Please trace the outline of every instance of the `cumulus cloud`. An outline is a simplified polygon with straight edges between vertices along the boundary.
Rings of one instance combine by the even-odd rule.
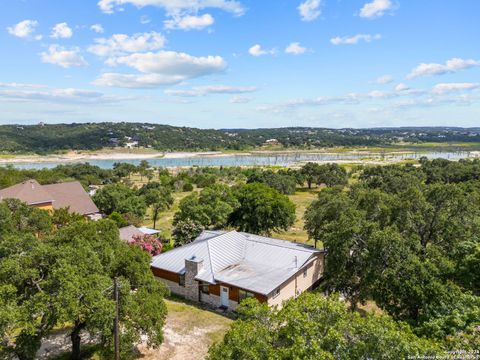
[[[34,34],[38,25],[38,22],[34,20],[24,20],[12,26],[7,28],[8,33],[14,36],[25,39],[30,39],[41,40],[43,36],[39,35],[34,36]]]
[[[129,4],[141,8],[147,6],[155,6],[165,9],[168,15],[176,15],[184,13],[196,13],[200,10],[207,8],[214,8],[230,12],[238,16],[243,15],[244,9],[239,1],[231,0],[99,0],[98,5],[103,12],[108,13],[112,13],[116,10],[121,10],[123,6]]]
[[[395,88],[395,91],[400,92],[406,91],[410,90],[410,87],[407,85],[403,83],[398,84]]]
[[[408,79],[411,79],[424,76],[435,75],[440,75],[448,73],[453,73],[458,71],[463,70],[476,66],[480,66],[480,61],[471,59],[452,58],[444,64],[434,63],[422,63],[413,69],[411,71],[407,76]]]
[[[107,57],[123,55],[129,53],[141,52],[155,50],[162,48],[165,44],[166,41],[162,34],[155,32],[151,32],[147,33],[137,33],[131,36],[124,34],[115,34],[108,38],[98,38],[94,40],[95,44],[88,47],[88,51],[100,57]]]
[[[303,21],[312,21],[319,17],[321,14],[320,8],[321,4],[321,0],[307,0],[303,2],[298,6],[298,10]]]
[[[133,74],[105,73],[93,82],[97,85],[122,87],[129,88],[151,88],[166,85],[176,84],[186,80],[221,72],[225,70],[227,66],[226,62],[222,57],[218,56],[195,57],[188,54],[171,51],[163,51],[155,53],[136,53],[111,59],[110,65],[124,65],[137,70],[144,74]]]
[[[299,42],[292,42],[294,43],[290,43],[285,49],[285,53],[290,54],[297,55],[304,54],[307,50],[307,48],[306,47],[302,47]]]
[[[394,9],[394,3],[390,0],[374,0],[368,3],[367,3],[361,8],[360,12],[360,16],[366,18],[371,18],[369,19],[380,17],[384,15],[386,11]]]
[[[379,34],[372,35],[370,34],[357,34],[353,36],[335,37],[330,40],[330,42],[334,45],[353,45],[357,44],[361,41],[367,42],[367,43],[371,42],[375,40],[379,40],[383,37]]]
[[[95,24],[91,26],[90,29],[96,33],[100,34],[104,33],[104,29],[102,25],[100,24]]]
[[[479,84],[473,83],[442,83],[435,85],[432,89],[432,93],[437,94],[443,94],[451,92],[467,90],[471,90],[475,89],[479,87]]]
[[[191,89],[184,90],[182,89],[176,89],[166,90],[165,94],[173,96],[190,97],[194,97],[205,96],[211,94],[239,94],[255,92],[257,88],[253,86],[246,86],[240,87],[236,86],[214,85],[210,85],[208,86],[198,86]]]
[[[392,76],[388,74],[381,76],[374,80],[376,81],[373,81],[377,84],[387,84],[393,82],[393,80],[394,80]]]
[[[89,65],[80,53],[80,49],[78,47],[74,47],[69,49],[63,47],[59,45],[54,44],[49,46],[48,51],[40,53],[43,62],[60,66],[66,68],[75,67],[79,67]]]
[[[260,44],[256,44],[251,47],[250,47],[248,51],[250,55],[257,57],[265,55],[272,55],[276,53],[276,50],[274,49],[266,50],[268,49],[263,49]]]
[[[73,35],[73,31],[68,25],[66,22],[62,22],[64,23],[59,23],[55,25],[52,29],[52,32],[50,36],[52,38],[60,39],[63,38],[71,38]]]
[[[205,14],[200,16],[191,15],[187,15],[182,17],[180,16],[176,16],[171,19],[164,21],[165,28],[170,29],[176,29],[188,31],[189,30],[201,30],[212,25],[214,22],[214,18],[209,14]]]

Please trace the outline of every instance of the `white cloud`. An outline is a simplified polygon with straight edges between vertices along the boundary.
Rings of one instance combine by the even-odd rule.
[[[50,36],[52,38],[60,39],[61,38],[71,38],[73,35],[73,31],[68,25],[66,22],[62,22],[64,23],[59,23],[55,25],[52,29],[52,32]]]
[[[480,66],[480,61],[471,59],[466,60],[459,58],[452,58],[444,64],[434,63],[422,63],[413,69],[411,71],[407,76],[408,79],[411,79],[423,76],[434,75],[440,75],[448,73],[451,73],[470,68],[476,66]]]
[[[290,54],[297,55],[304,54],[307,50],[307,48],[301,46],[299,42],[293,42],[288,45],[285,50],[285,53]]]
[[[3,88],[13,88],[32,89],[38,89],[45,88],[48,86],[35,84],[14,83],[4,83],[0,82],[0,87]]]
[[[88,65],[84,58],[80,53],[80,49],[78,47],[74,47],[70,49],[67,49],[61,46],[55,44],[49,46],[48,51],[40,53],[41,58],[44,63],[48,63],[58,65],[65,68],[78,67]]]
[[[238,16],[243,15],[244,9],[239,1],[231,0],[99,0],[98,5],[103,12],[108,13],[112,13],[117,9],[122,9],[123,5],[129,4],[141,8],[147,6],[156,6],[165,9],[168,15],[175,15],[187,13],[196,13],[200,10],[207,8],[214,8],[230,12]]]
[[[472,83],[442,83],[435,85],[432,89],[432,93],[437,94],[443,94],[456,91],[468,90],[472,90],[478,88],[480,84]]]
[[[303,2],[298,6],[298,10],[300,14],[303,21],[312,21],[319,17],[321,14],[320,8],[321,4],[321,0],[307,0]]]
[[[148,33],[138,33],[131,36],[124,34],[115,34],[108,38],[98,38],[94,40],[95,44],[89,47],[88,51],[100,57],[115,56],[123,55],[127,53],[132,53],[161,49],[165,44],[165,38],[160,33],[154,32],[150,32]]]
[[[386,75],[381,76],[374,80],[376,81],[373,81],[377,84],[387,84],[393,82],[394,79],[393,78],[391,75],[386,74]]]
[[[380,17],[384,15],[386,11],[393,9],[394,6],[391,0],[374,0],[368,3],[367,3],[361,8],[360,12],[360,16],[366,18],[375,18]]]
[[[237,96],[233,96],[229,101],[230,103],[237,104],[243,104],[251,102],[253,100],[251,97]]]
[[[71,88],[51,89],[41,85],[37,85],[38,88],[46,88],[43,90],[37,90],[33,91],[29,90],[0,90],[0,98],[15,101],[20,101],[24,102],[31,101],[35,101],[59,103],[70,103],[91,104],[110,103],[132,99],[132,97],[125,97],[109,96],[99,92],[87,90]]]
[[[393,93],[385,92],[377,90],[375,90],[368,93],[368,96],[372,98],[387,98],[395,96]]]
[[[7,31],[12,35],[21,38],[26,39],[30,39],[41,40],[42,36],[41,35],[33,36],[35,32],[38,25],[38,22],[34,20],[24,20],[10,27],[7,27]]]
[[[126,65],[144,73],[175,74],[183,76],[186,78],[192,78],[217,72],[223,71],[226,67],[226,62],[222,57],[218,56],[195,57],[188,54],[171,51],[163,51],[155,53],[137,53],[117,58],[114,60],[114,64]]]
[[[214,18],[209,14],[205,14],[200,16],[188,15],[182,17],[180,16],[176,16],[171,19],[164,21],[165,28],[170,29],[178,29],[187,31],[190,30],[201,30],[212,25],[214,22]]]
[[[262,48],[261,45],[257,44],[256,44],[251,47],[248,49],[249,54],[256,57],[266,55],[272,55],[276,53],[276,50],[274,49],[267,50]]]
[[[398,84],[395,88],[395,91],[400,92],[406,91],[410,90],[410,87],[407,85],[403,83]]]
[[[173,96],[190,97],[194,97],[205,96],[209,94],[239,94],[255,92],[257,88],[253,86],[248,86],[240,87],[236,86],[214,85],[210,85],[208,86],[198,86],[191,89],[186,90],[180,89],[176,89],[166,90],[165,94]]]
[[[178,76],[172,75],[146,74],[132,74],[110,73],[103,73],[91,83],[98,86],[104,86],[135,89],[148,88],[155,88],[160,86],[171,85],[181,82],[183,78]]]
[[[372,35],[368,34],[357,34],[353,36],[335,37],[330,40],[331,43],[335,45],[354,45],[360,42],[360,41],[371,42],[375,40],[379,40],[383,37],[379,34]]]
[[[95,32],[99,34],[100,34],[104,33],[104,29],[102,25],[100,24],[95,24],[91,26],[90,29]]]
[[[171,51],[163,51],[156,53],[137,53],[112,59],[110,65],[124,65],[135,69],[144,74],[131,74],[105,73],[95,80],[93,84],[105,86],[113,86],[131,88],[150,88],[159,86],[176,84],[186,80],[221,72],[225,70],[227,65],[223,57],[217,56],[195,57],[188,54]]]

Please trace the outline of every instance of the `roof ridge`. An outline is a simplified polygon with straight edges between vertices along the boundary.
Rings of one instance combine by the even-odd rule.
[[[212,256],[210,250],[210,245],[208,241],[210,239],[207,239],[206,242],[207,246],[207,250],[208,258],[210,265],[210,270],[212,278],[216,281],[215,277],[215,273],[212,262]]]
[[[307,252],[316,251],[322,251],[319,249],[317,249],[313,247],[311,249],[307,249],[303,248],[300,247],[299,249],[295,249],[295,250]],[[298,244],[298,243],[285,240],[278,239],[266,237],[268,239],[276,241],[287,242],[291,244]],[[245,236],[248,242],[249,241],[266,244],[267,243],[260,240],[251,239],[250,237],[246,236]],[[288,246],[281,246],[283,245],[272,243],[274,244],[268,243],[270,245],[284,248],[288,248]],[[257,235],[253,234],[253,235],[258,236],[260,235]],[[299,245],[303,245],[305,244],[301,244]]]

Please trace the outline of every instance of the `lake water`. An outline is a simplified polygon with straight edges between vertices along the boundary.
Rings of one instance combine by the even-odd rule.
[[[298,153],[286,153],[268,154],[213,156],[205,155],[201,155],[193,157],[175,158],[164,158],[148,159],[149,164],[156,167],[180,167],[203,166],[287,166],[310,161],[326,162],[331,161],[357,161],[362,159],[375,160],[395,160],[418,159],[423,156],[431,159],[436,158],[442,158],[452,160],[456,160],[478,156],[478,153],[464,152],[439,152],[398,154],[392,153],[310,153],[300,152]],[[13,166],[20,169],[31,169],[52,168],[64,164],[70,164],[75,162],[58,161],[60,162],[13,163]],[[87,162],[94,165],[107,169],[112,168],[114,163],[119,162],[130,163],[136,165],[140,164],[141,159],[116,159],[114,160],[82,160],[81,163]]]

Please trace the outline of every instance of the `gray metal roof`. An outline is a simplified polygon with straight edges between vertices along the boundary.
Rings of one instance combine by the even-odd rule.
[[[233,231],[204,231],[194,242],[159,255],[152,259],[152,266],[158,268],[181,274],[185,273],[185,259],[195,257],[203,260],[203,267],[197,276],[197,280],[213,283],[220,282],[225,283],[258,293],[267,295],[287,280],[321,251],[306,245],[244,233]]]

